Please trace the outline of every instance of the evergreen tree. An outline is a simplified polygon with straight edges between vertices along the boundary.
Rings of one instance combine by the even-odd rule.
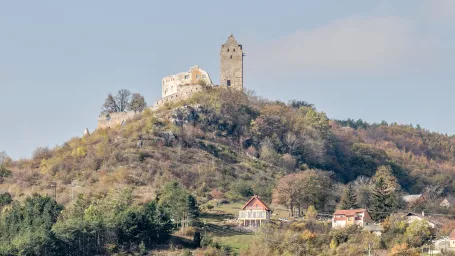
[[[373,191],[373,196],[371,214],[373,219],[377,221],[381,221],[385,219],[391,213],[398,208],[395,192],[389,188],[382,177],[375,181],[375,185]]]
[[[351,183],[349,183],[345,189],[341,201],[341,205],[340,209],[345,210],[354,209],[359,208],[357,201],[357,196]]]
[[[188,219],[189,225],[193,225],[195,221],[198,217],[200,212],[199,211],[199,207],[197,203],[197,200],[190,194],[189,193],[187,201]]]

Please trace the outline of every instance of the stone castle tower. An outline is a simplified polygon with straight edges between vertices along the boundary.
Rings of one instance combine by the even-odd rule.
[[[243,90],[243,52],[242,45],[238,43],[232,34],[231,34],[225,44],[221,45],[220,60],[221,58],[220,73],[220,85],[234,88],[241,91]]]

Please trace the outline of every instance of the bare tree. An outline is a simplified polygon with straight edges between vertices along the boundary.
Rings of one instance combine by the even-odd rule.
[[[118,91],[118,93],[115,98],[116,103],[118,107],[118,112],[121,112],[126,110],[129,104],[129,101],[131,93],[129,90],[125,89],[122,89]]]
[[[108,114],[120,111],[117,109],[119,109],[115,99],[111,93],[110,92],[108,96],[105,101],[105,102],[102,107],[103,113]]]
[[[144,98],[141,94],[137,93],[133,93],[135,94],[132,94],[132,98],[131,101],[128,106],[128,110],[133,111],[136,113],[138,112],[142,112],[145,108],[147,105]]]
[[[131,93],[130,91],[125,89],[120,89],[122,90],[119,90],[116,96],[113,96],[110,92],[108,95],[102,107],[102,113],[104,114],[108,114],[118,112],[126,111],[130,103],[130,97]]]

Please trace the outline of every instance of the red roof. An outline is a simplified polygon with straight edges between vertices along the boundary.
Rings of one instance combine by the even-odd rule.
[[[453,230],[450,234],[449,236],[450,240],[455,240],[455,230]]]
[[[242,210],[246,210],[245,209],[252,201],[256,199],[256,200],[260,202],[265,210],[270,211],[270,209],[267,205],[267,204],[262,201],[259,197],[260,196],[254,195],[242,208]]]
[[[352,216],[356,214],[357,213],[363,213],[367,211],[366,209],[352,209],[350,210],[336,210],[334,214],[335,215],[341,215]]]

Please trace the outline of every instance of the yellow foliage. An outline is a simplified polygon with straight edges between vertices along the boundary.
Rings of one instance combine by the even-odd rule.
[[[77,157],[85,157],[87,153],[87,148],[84,146],[80,146],[78,147],[74,150],[73,151],[71,155]]]
[[[316,238],[317,235],[309,230],[305,230],[300,236],[301,239],[304,240],[311,240],[315,238]]]

